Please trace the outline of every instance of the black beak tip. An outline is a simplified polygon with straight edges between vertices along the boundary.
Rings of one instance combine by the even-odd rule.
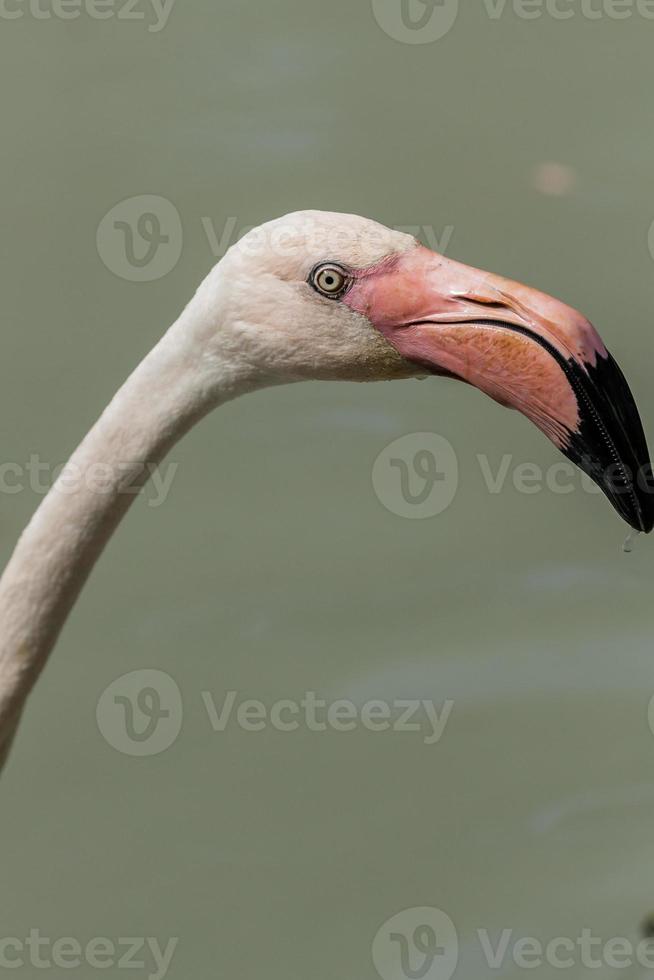
[[[634,489],[638,503],[639,514],[635,515],[639,524],[635,529],[648,534],[654,529],[654,478],[651,465],[648,460],[645,465],[641,467],[636,482],[636,486]]]
[[[633,529],[642,533],[649,534],[654,528],[654,510],[651,492],[643,491],[636,484],[631,487],[625,498],[617,500],[612,494],[606,493],[618,512]]]
[[[568,377],[577,395],[580,415],[578,430],[571,434],[566,454],[599,485],[621,517],[636,531],[650,533],[654,528],[654,478],[647,444],[641,420],[632,394],[622,372],[610,354],[605,357],[598,357],[595,365],[568,363]]]

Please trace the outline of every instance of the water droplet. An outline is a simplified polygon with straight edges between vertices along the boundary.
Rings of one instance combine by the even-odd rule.
[[[636,530],[631,530],[624,542],[623,547],[623,552],[628,554],[633,552],[635,542],[641,532]]]

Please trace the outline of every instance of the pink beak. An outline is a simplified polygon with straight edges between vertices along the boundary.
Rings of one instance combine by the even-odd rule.
[[[368,318],[401,355],[434,373],[456,377],[477,387],[502,404],[517,409],[527,416],[570,458],[597,482],[624,519],[635,529],[648,532],[654,527],[654,484],[646,441],[635,402],[623,375],[590,322],[574,309],[527,286],[456,263],[419,245],[372,268],[354,272],[354,281],[342,301]]]

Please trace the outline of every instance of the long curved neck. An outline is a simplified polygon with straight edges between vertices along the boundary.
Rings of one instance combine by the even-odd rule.
[[[24,703],[98,557],[149,475],[180,437],[215,406],[242,393],[263,386],[267,382],[225,344],[223,349],[210,302],[211,286],[205,283],[182,315],[124,384],[93,428],[79,446],[22,535],[0,581],[0,766],[8,748]]]

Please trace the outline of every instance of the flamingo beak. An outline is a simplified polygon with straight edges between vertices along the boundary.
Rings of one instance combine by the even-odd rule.
[[[374,268],[361,271],[345,298],[347,305],[365,315],[401,355],[432,373],[456,377],[477,387],[502,404],[519,410],[540,428],[561,451],[596,482],[625,521],[636,530],[650,532],[654,526],[654,479],[641,420],[626,380],[590,322],[577,311],[551,297],[516,282],[473,269],[418,246]]]

